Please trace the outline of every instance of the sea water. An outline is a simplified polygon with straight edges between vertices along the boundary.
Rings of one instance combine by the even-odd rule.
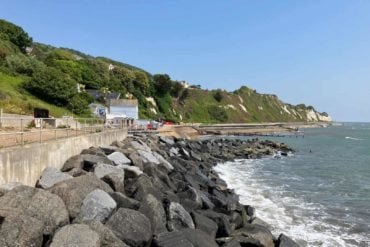
[[[352,123],[347,123],[340,126],[335,126],[324,128],[306,129],[304,137],[267,138],[269,139],[286,143],[296,150],[293,155],[277,159],[270,157],[261,159],[239,160],[218,165],[214,168],[228,184],[240,197],[242,203],[256,207],[257,216],[271,225],[273,234],[285,233],[303,246],[370,246],[370,124]]]

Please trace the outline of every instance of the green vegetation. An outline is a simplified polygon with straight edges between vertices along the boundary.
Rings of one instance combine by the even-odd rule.
[[[312,106],[299,105],[295,106],[283,103],[274,95],[265,95],[259,94],[254,90],[244,87],[231,93],[219,89],[211,91],[201,89],[200,85],[193,85],[185,89],[180,82],[172,80],[168,74],[157,74],[153,75],[137,67],[102,57],[93,57],[68,48],[58,48],[48,45],[32,42],[32,38],[21,28],[4,20],[0,20],[0,106],[5,112],[23,114],[31,114],[34,107],[47,108],[53,116],[58,116],[74,114],[78,116],[90,116],[88,105],[94,101],[105,103],[105,96],[110,92],[118,93],[121,98],[136,98],[139,102],[139,113],[141,118],[163,119],[176,122],[202,122],[207,123],[230,122],[292,121],[307,121],[307,110],[314,110]],[[92,98],[85,90],[96,90],[104,95],[97,99]]]

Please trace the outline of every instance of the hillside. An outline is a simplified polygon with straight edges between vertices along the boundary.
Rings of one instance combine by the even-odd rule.
[[[22,28],[4,20],[0,20],[0,106],[5,112],[23,114],[31,114],[34,107],[48,108],[53,116],[71,115],[84,116],[90,116],[88,105],[93,102],[107,103],[104,97],[94,99],[86,90],[95,90],[104,95],[114,92],[120,95],[120,98],[138,98],[140,118],[163,119],[179,122],[202,122],[206,123],[229,122],[315,121],[329,121],[330,117],[325,113],[319,113],[311,106],[300,105],[294,106],[283,102],[273,95],[260,94],[255,91],[244,86],[233,92],[228,92],[221,90],[204,90],[197,86],[186,88],[179,82],[173,80],[166,74],[151,74],[144,70],[131,65],[116,61],[103,57],[93,57],[68,48],[59,48],[34,42]]]

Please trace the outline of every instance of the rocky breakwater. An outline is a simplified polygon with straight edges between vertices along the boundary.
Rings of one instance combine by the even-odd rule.
[[[276,238],[271,233],[265,223],[255,217],[254,207],[240,204],[237,195],[227,188],[226,184],[212,169],[217,163],[238,158],[254,158],[271,154],[277,151],[288,152],[289,148],[285,145],[267,141],[214,140],[192,141],[152,136],[154,137],[133,137],[106,147],[93,147],[67,160],[61,170],[50,168],[45,169],[35,187],[30,187],[17,184],[0,185],[0,246],[49,246],[53,247],[76,246],[94,247],[99,246],[118,246],[193,247],[281,246],[279,247],[298,246],[291,239],[283,234]]]

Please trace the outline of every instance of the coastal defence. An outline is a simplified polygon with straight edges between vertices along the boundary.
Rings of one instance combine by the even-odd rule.
[[[9,182],[19,182],[26,185],[33,186],[39,178],[43,170],[47,167],[52,167],[60,169],[66,160],[72,156],[79,154],[84,149],[94,146],[107,146],[116,141],[123,141],[127,136],[127,129],[117,129],[86,135],[48,141],[43,143],[33,143],[20,147],[16,147],[0,149],[0,185]]]

